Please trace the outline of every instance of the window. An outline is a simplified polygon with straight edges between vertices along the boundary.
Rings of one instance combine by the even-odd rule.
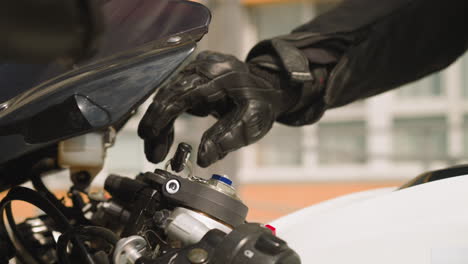
[[[448,158],[447,149],[447,125],[445,117],[429,117],[427,118],[400,118],[394,120],[394,157],[396,161],[417,161],[428,162],[438,160],[445,160]]]
[[[258,142],[257,162],[260,167],[283,166],[301,166],[302,162],[302,129],[295,127],[288,127],[283,125],[275,124],[272,130],[262,139]]]
[[[439,96],[443,95],[442,80],[442,73],[438,73],[429,76],[423,79],[409,84],[402,87],[398,90],[398,96],[403,97],[432,97]]]
[[[323,164],[357,163],[363,163],[367,161],[366,146],[366,126],[364,121],[352,121],[350,122],[328,123],[319,123],[318,128],[318,150],[319,162]]]

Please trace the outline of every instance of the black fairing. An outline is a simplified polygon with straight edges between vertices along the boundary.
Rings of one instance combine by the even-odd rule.
[[[196,42],[206,33],[210,19],[210,13],[208,9],[197,3],[185,1],[157,0],[111,0],[103,5],[105,31],[93,56],[76,65],[66,65],[66,62],[57,62],[46,65],[0,64],[0,145],[3,149],[0,153],[0,164],[19,157],[25,154],[67,138],[115,125],[124,120],[170,76],[194,50]]]
[[[468,164],[462,164],[464,165],[459,165],[452,167],[447,168],[433,171],[426,172],[416,177],[403,185],[398,189],[404,189],[423,184],[435,181],[456,177],[468,175]]]

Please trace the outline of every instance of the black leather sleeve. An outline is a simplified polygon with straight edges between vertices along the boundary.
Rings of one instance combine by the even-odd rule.
[[[449,65],[465,52],[468,47],[468,0],[451,0],[447,1],[433,0],[345,0],[339,6],[294,30],[292,34],[280,37],[288,39],[308,57],[311,63],[331,63],[332,70],[328,78],[323,100],[326,108],[337,107],[384,92],[442,69]],[[268,51],[270,40],[259,43],[248,56],[251,58]]]
[[[468,1],[464,0],[441,1],[437,0],[351,0],[345,2],[334,10],[295,30],[296,31],[319,32],[326,35],[333,36],[347,35],[353,37],[349,47],[344,53],[331,75],[326,90],[325,101],[328,106],[333,107],[339,106],[386,91],[415,80],[442,69],[449,65],[465,52],[468,47]]]

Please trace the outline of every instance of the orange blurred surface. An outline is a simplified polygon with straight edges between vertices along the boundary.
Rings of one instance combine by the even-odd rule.
[[[379,188],[395,186],[400,186],[402,182],[387,182],[383,183],[311,183],[279,184],[254,184],[241,186],[240,195],[249,208],[248,221],[266,223],[285,215],[311,205],[347,194],[362,191]]]
[[[34,206],[28,203],[20,201],[15,201],[13,202],[12,203],[12,208],[16,222],[20,222],[29,217],[35,216],[39,213],[42,212]],[[58,198],[66,197],[66,191],[54,191],[54,192]],[[7,192],[4,192],[0,193],[0,199],[2,199],[6,196]],[[69,204],[68,200],[67,202],[67,206]]]

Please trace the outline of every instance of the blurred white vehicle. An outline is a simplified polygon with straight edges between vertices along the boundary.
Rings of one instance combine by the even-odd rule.
[[[458,167],[424,174],[401,188],[385,188],[361,192],[333,199],[301,210],[281,218],[271,223],[277,230],[278,236],[286,240],[299,254],[303,263],[338,264],[346,263],[367,264],[405,263],[412,264],[457,264],[468,263],[468,171],[466,167]]]

